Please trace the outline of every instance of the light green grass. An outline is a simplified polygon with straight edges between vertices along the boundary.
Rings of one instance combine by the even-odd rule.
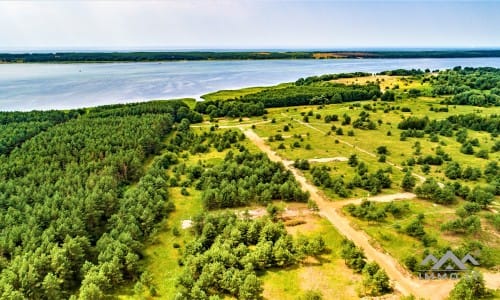
[[[247,88],[238,89],[232,90],[222,90],[206,94],[201,96],[204,100],[213,101],[219,100],[223,100],[236,99],[236,98],[250,94],[253,94],[263,90],[267,88],[265,87],[249,87]]]
[[[370,104],[378,109],[375,113],[370,111],[370,119],[376,122],[382,119],[382,124],[377,126],[377,130],[369,130],[355,129],[350,125],[341,125],[342,115],[346,113],[351,116],[352,122],[357,119],[363,108],[359,107],[349,108],[353,103],[347,103],[327,105],[322,109],[317,106],[302,106],[285,108],[269,109],[268,120],[275,119],[274,123],[257,124],[255,130],[260,136],[265,137],[281,134],[285,137],[285,141],[276,141],[269,143],[272,148],[284,157],[291,160],[341,156],[348,157],[352,154],[356,154],[371,165],[377,162],[377,159],[342,143],[335,143],[335,140],[344,141],[375,154],[378,146],[386,146],[390,152],[386,160],[401,166],[411,157],[418,158],[413,147],[417,140],[421,145],[421,156],[434,155],[438,145],[465,169],[468,166],[478,167],[483,169],[490,160],[500,161],[500,152],[489,153],[489,159],[478,158],[473,155],[467,155],[460,152],[461,144],[456,141],[454,137],[447,137],[439,136],[439,142],[431,142],[427,134],[424,138],[409,138],[405,141],[400,141],[401,130],[396,127],[403,117],[414,116],[422,117],[427,116],[432,120],[441,120],[450,115],[474,113],[484,115],[500,113],[500,107],[492,107],[487,109],[469,106],[449,106],[450,112],[433,112],[429,111],[430,106],[439,107],[440,98],[420,97],[420,98],[388,103],[369,101],[360,104]],[[468,138],[478,138],[480,146],[474,147],[476,152],[481,149],[490,150],[495,141],[489,133],[468,130]],[[431,176],[442,182],[448,180],[444,174],[447,162],[440,166],[432,166],[429,175],[424,174],[418,165],[413,167],[413,171],[423,176]],[[303,116],[299,113],[313,111],[314,115],[309,117],[309,125],[320,130],[321,132],[301,124],[297,120],[302,121]],[[389,106],[410,107],[412,113],[404,113],[398,110],[392,110],[387,113],[383,113],[383,108]],[[324,123],[324,116],[336,113],[340,118],[338,122]],[[338,136],[331,129],[332,125],[343,128],[344,135]],[[476,182],[458,180],[463,184],[471,186],[479,183],[484,184],[485,180],[481,179]],[[296,141],[300,142],[301,148],[290,147]],[[276,149],[281,142],[286,146],[285,150]],[[290,132],[283,132],[284,125],[289,125]],[[302,136],[303,141],[293,138],[294,134]],[[354,131],[354,136],[346,135],[349,130]],[[311,144],[311,150],[304,149],[307,144]],[[321,119],[314,118],[317,113],[321,114]],[[395,173],[397,177],[401,179],[401,174]],[[386,135],[389,130],[391,135]]]
[[[221,90],[203,95],[200,97],[208,101],[225,100],[236,99],[243,96],[257,93],[263,90],[270,89],[278,89],[286,87],[292,85],[292,83],[283,83],[273,86],[249,87],[239,89],[227,90]]]
[[[187,105],[190,109],[194,109],[194,108],[196,104],[196,100],[193,98],[184,98],[179,100],[181,100],[181,101]]]
[[[175,281],[182,268],[177,264],[177,259],[181,257],[179,249],[173,248],[173,243],[179,243],[182,247],[193,237],[189,230],[181,230],[181,221],[191,219],[203,210],[200,199],[200,192],[190,188],[188,190],[191,195],[186,197],[180,194],[180,188],[169,188],[170,196],[174,200],[177,210],[170,215],[158,235],[154,237],[154,243],[148,246],[144,252],[147,269],[152,275],[158,291],[158,296],[162,299],[173,299],[176,291]],[[172,233],[172,227],[177,227],[181,233],[177,238]]]
[[[176,210],[170,214],[167,219],[163,221],[159,227],[158,232],[151,240],[143,252],[144,257],[142,261],[147,271],[152,275],[153,283],[157,290],[157,299],[174,299],[176,291],[175,282],[177,275],[180,274],[182,268],[178,265],[177,261],[181,256],[179,249],[174,249],[173,244],[177,243],[183,246],[194,237],[189,230],[181,230],[181,224],[182,220],[190,219],[195,215],[202,211],[201,201],[199,201],[200,196],[200,192],[193,189],[189,188],[190,196],[183,196],[180,192],[180,188],[169,188],[169,195],[176,205]],[[141,297],[133,293],[133,286],[129,285],[124,287],[115,293],[121,299],[139,299],[144,298],[153,299],[147,290]],[[171,229],[175,227],[179,228],[180,236],[174,236]]]

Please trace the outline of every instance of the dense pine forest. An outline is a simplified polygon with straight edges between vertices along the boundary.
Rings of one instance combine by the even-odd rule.
[[[147,158],[156,154],[164,147],[163,140],[173,129],[178,121],[197,122],[201,117],[179,102],[157,102],[153,103],[111,106],[91,109],[87,113],[73,112],[62,114],[50,112],[16,113],[2,113],[0,118],[7,128],[14,128],[8,132],[2,131],[6,151],[0,157],[0,190],[1,226],[0,241],[1,257],[0,294],[2,299],[41,298],[54,299],[67,298],[80,289],[80,296],[85,299],[96,299],[105,291],[138,276],[138,264],[142,242],[150,235],[155,225],[174,208],[168,197],[166,180],[162,165],[157,163],[145,171],[143,166]]]

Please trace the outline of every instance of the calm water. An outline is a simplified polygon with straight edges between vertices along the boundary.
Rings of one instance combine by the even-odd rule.
[[[251,86],[270,85],[295,80],[301,77],[331,73],[360,71],[375,72],[400,68],[442,69],[457,66],[485,66],[500,67],[500,58],[468,58],[466,59],[359,59],[325,60],[211,61],[152,63],[71,64],[0,64],[0,110],[62,109],[95,106],[105,104],[186,97],[198,97],[206,93],[223,89],[231,89]]]

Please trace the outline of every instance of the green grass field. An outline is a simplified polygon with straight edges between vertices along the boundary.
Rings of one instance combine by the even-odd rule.
[[[274,86],[262,87],[248,87],[239,89],[229,90],[222,90],[206,94],[201,96],[201,98],[208,101],[227,100],[237,99],[238,98],[247,95],[257,93],[263,90],[270,89],[278,89],[286,87],[291,85],[291,83],[283,83]]]
[[[293,235],[303,234],[307,236],[322,235],[330,252],[321,256],[320,260],[308,260],[296,267],[285,269],[280,269],[267,271],[261,278],[264,282],[264,294],[265,299],[295,299],[300,295],[309,290],[318,291],[323,295],[324,299],[358,299],[356,289],[361,278],[361,276],[352,272],[344,263],[340,256],[340,245],[343,238],[327,220],[317,216],[311,216],[307,218],[307,223],[291,228]]]
[[[221,100],[236,99],[236,98],[250,94],[256,93],[266,88],[264,87],[251,87],[247,88],[232,90],[222,90],[206,94],[201,96],[204,100],[210,101]]]
[[[351,123],[356,120],[362,111],[367,111],[360,107],[352,107],[352,103],[326,105],[323,109],[318,106],[304,106],[284,108],[269,109],[267,120],[272,122],[257,124],[254,130],[261,136],[267,138],[280,134],[284,140],[267,142],[273,149],[285,158],[291,160],[336,157],[348,157],[353,153],[374,168],[378,168],[386,165],[377,162],[378,158],[359,150],[360,149],[375,154],[378,146],[386,146],[389,151],[387,161],[402,167],[409,157],[419,158],[417,156],[436,155],[436,148],[439,147],[450,156],[464,168],[470,166],[484,168],[489,161],[500,161],[500,152],[489,153],[489,159],[479,158],[473,155],[467,155],[460,152],[461,144],[452,137],[438,136],[438,142],[432,142],[427,134],[424,138],[409,138],[405,141],[400,141],[401,130],[396,127],[403,117],[413,116],[422,117],[427,116],[432,120],[441,120],[450,115],[474,113],[482,115],[486,114],[485,109],[469,106],[449,106],[450,112],[431,112],[428,108],[439,106],[439,98],[422,97],[415,100],[407,100],[388,103],[371,101],[363,102],[377,108],[376,112],[369,111],[370,119],[378,123],[376,130],[353,129],[352,125],[342,125],[342,115],[346,112],[351,118]],[[496,140],[488,133],[468,130],[468,139],[478,138],[480,147],[474,147],[475,152],[483,149],[489,151]],[[423,176],[431,176],[440,181],[448,180],[443,173],[447,162],[440,166],[431,166],[429,174],[423,173],[418,165],[414,166],[413,171]],[[388,106],[410,107],[411,113],[404,113],[398,110],[393,110],[384,114],[384,108]],[[324,116],[335,114],[339,116],[339,121],[325,123]],[[487,109],[487,114],[500,114],[500,107],[492,107]],[[394,182],[399,183],[398,179],[402,178],[401,172],[394,169]],[[416,156],[414,146],[417,141],[421,144],[421,154]],[[302,114],[312,112],[314,116],[309,116],[309,123],[304,123]],[[343,135],[337,135],[332,126],[343,129]],[[260,122],[263,118],[253,118],[249,121]],[[463,184],[470,185],[474,182],[459,180]],[[349,176],[348,168],[343,168],[345,175]],[[277,149],[280,144],[284,145],[286,149]],[[294,142],[298,142],[300,147],[293,147]],[[480,179],[477,183],[485,183],[484,179]],[[355,135],[349,136],[348,131],[352,131]],[[284,131],[284,126],[288,126],[289,131]],[[321,115],[320,119],[316,119],[316,114]],[[306,145],[310,145],[311,149],[307,150]]]

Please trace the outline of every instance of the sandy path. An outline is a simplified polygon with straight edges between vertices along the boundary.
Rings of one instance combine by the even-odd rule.
[[[262,124],[269,123],[272,121],[270,120],[264,120],[266,121],[262,121],[251,123],[243,123],[231,125],[220,125],[217,127],[221,129],[238,128],[245,127],[249,126]],[[218,123],[203,123],[205,124],[197,125],[190,125],[191,128],[202,128],[214,126]]]
[[[455,282],[447,280],[435,281],[421,281],[413,277],[403,269],[393,257],[374,248],[370,243],[370,237],[365,233],[352,228],[348,219],[337,211],[337,207],[330,202],[324,199],[315,187],[307,182],[306,178],[297,170],[289,165],[291,164],[284,164],[293,174],[304,190],[311,194],[311,199],[317,203],[320,210],[320,214],[329,220],[336,229],[342,234],[352,240],[355,244],[363,249],[368,259],[376,261],[386,272],[395,285],[395,289],[406,295],[413,294],[419,298],[430,299],[443,299],[447,297]],[[263,139],[250,129],[246,129],[240,128],[245,134],[261,151],[265,152],[272,161],[283,162],[283,159],[278,155],[267,145]]]

